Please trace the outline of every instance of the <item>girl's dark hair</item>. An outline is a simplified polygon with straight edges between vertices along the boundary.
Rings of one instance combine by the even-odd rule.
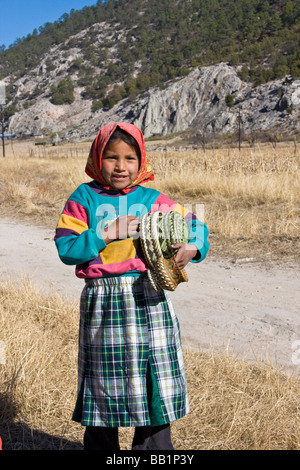
[[[119,128],[117,128],[113,133],[110,138],[107,144],[107,146],[111,143],[115,141],[120,139],[130,146],[134,148],[137,155],[139,159],[139,162],[141,162],[141,155],[140,148],[136,140],[130,134],[123,130]]]

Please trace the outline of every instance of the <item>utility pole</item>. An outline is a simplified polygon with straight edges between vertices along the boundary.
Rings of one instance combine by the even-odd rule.
[[[6,95],[5,90],[6,90],[4,82],[0,82],[0,105],[2,128],[2,149],[3,157],[5,157],[5,151],[4,132],[4,111],[3,106],[5,105],[6,99]]]
[[[1,124],[2,130],[2,149],[3,157],[5,157],[5,144],[4,127],[4,110],[2,106],[0,106],[1,120],[2,126]]]
[[[239,139],[239,152],[241,149],[241,110],[239,106],[239,112],[238,117],[239,115],[238,119],[239,125],[238,131]]]
[[[5,145],[4,126],[4,110],[3,105],[7,104],[6,103],[6,86],[4,82],[0,82],[0,109],[1,113],[2,129],[2,147],[3,157],[5,157]]]
[[[239,153],[241,150],[241,109],[239,106]]]

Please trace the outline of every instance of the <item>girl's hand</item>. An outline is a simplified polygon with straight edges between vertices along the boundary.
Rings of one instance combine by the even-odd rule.
[[[192,244],[177,243],[172,245],[172,248],[178,249],[178,251],[175,257],[175,259],[180,269],[184,269],[186,265],[190,262],[191,259],[195,257],[198,252],[198,250],[196,246]]]
[[[125,239],[136,236],[139,223],[139,218],[136,216],[129,216],[125,215],[119,217],[112,223],[102,231],[102,236],[105,243],[108,244],[113,241],[119,239]]]

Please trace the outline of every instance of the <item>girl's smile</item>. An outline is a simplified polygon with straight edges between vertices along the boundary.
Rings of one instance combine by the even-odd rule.
[[[108,184],[116,191],[123,189],[134,182],[138,174],[139,168],[139,159],[134,148],[127,144],[123,140],[119,139],[107,145],[102,156],[102,175]]]

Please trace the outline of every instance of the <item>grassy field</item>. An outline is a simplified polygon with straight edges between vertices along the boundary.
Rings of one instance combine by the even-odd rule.
[[[300,158],[295,151],[294,145],[286,143],[275,148],[271,145],[257,145],[251,148],[234,149],[186,150],[169,149],[161,151],[149,150],[148,155],[155,171],[156,179],[150,186],[163,192],[182,204],[204,204],[204,218],[210,232],[211,256],[250,257],[260,260],[299,260],[300,250],[300,170]],[[16,217],[45,225],[54,229],[60,212],[66,199],[79,184],[89,180],[84,170],[90,143],[44,147],[38,147],[29,142],[21,144],[8,143],[6,151],[7,157],[0,159],[0,200],[4,215]]]
[[[8,280],[0,282],[0,331],[5,331],[6,355],[6,365],[0,365],[0,434],[6,449],[52,450],[57,449],[81,449],[83,428],[70,420],[75,402],[77,366],[78,306],[75,302],[66,303],[57,293],[44,298],[31,282],[25,278],[17,284]],[[172,424],[172,436],[176,450],[227,449],[237,450],[254,449],[300,449],[299,403],[300,381],[279,373],[267,364],[249,364],[224,354],[204,353],[186,350],[184,354],[187,374],[191,412],[184,418]],[[130,450],[133,429],[124,427],[120,433],[121,449]]]
[[[263,261],[299,261],[299,230],[300,212],[299,157],[294,150],[294,145],[279,146],[263,145],[245,149],[185,150],[168,149],[161,151],[150,150],[148,154],[157,176],[151,186],[162,191],[181,204],[204,204],[204,217],[210,231],[211,256],[239,258],[250,257]],[[81,426],[70,421],[76,393],[78,320],[78,303],[66,302],[58,295],[43,297],[29,279],[11,281],[3,278],[0,282],[0,338],[6,345],[6,363],[0,365],[0,432],[5,449],[81,449],[83,430]],[[172,425],[174,448],[183,450],[218,449],[300,449],[299,380],[283,375],[267,364],[249,364],[224,354],[204,353],[186,350],[185,355],[191,410],[189,415]],[[2,215],[55,229],[58,218],[66,199],[79,184],[90,179],[83,173],[90,143],[37,148],[32,142],[19,143],[6,143],[6,158],[0,158],[0,199]],[[132,430],[124,428],[121,432],[121,449],[130,449]]]

